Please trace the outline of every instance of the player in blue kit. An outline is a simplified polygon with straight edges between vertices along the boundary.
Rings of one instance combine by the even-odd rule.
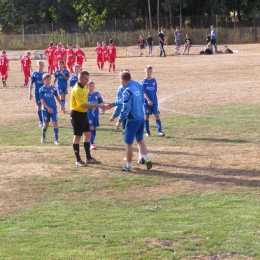
[[[96,127],[100,126],[99,125],[99,109],[97,108],[91,108],[93,109],[88,109],[87,114],[87,115],[89,122],[91,136],[90,141],[90,145],[91,145],[90,149],[96,150],[97,149],[95,144],[94,142],[96,134]],[[95,91],[95,83],[92,81],[91,81],[87,83],[88,89],[88,103],[93,104],[102,104],[104,103],[100,93]]]
[[[70,87],[71,87],[73,88],[78,81],[78,77],[80,70],[80,66],[78,65],[76,65],[72,68],[74,68],[75,75],[74,73],[70,79],[70,85],[69,83]]]
[[[182,33],[180,31],[180,27],[177,27],[174,33],[175,40],[176,46],[175,50],[175,54],[180,54],[179,50],[181,45],[181,37]]]
[[[123,106],[120,114],[119,119],[116,125],[118,129],[124,120],[126,120],[125,134],[124,137],[126,152],[126,164],[122,171],[126,171],[128,172],[132,171],[132,166],[131,162],[133,153],[132,146],[134,139],[136,139],[138,146],[139,152],[144,158],[146,162],[147,168],[148,170],[152,168],[152,163],[149,157],[146,146],[143,140],[144,126],[143,98],[141,89],[131,83],[131,76],[129,72],[125,71],[120,74],[123,90]]]
[[[58,124],[57,113],[58,115],[56,103],[54,96],[55,96],[61,107],[61,110],[65,110],[58,95],[57,89],[53,86],[51,86],[51,75],[46,73],[43,76],[43,80],[44,84],[43,87],[41,87],[39,91],[39,95],[42,105],[42,114],[44,122],[44,124],[42,130],[42,134],[41,143],[45,143],[46,141],[46,135],[47,129],[49,125],[50,119],[52,120],[53,124],[54,132],[54,136],[55,140],[54,144],[59,145],[60,145],[60,143],[58,139]]]
[[[160,113],[158,109],[157,90],[157,82],[155,78],[152,78],[152,66],[148,65],[147,65],[145,69],[146,73],[146,78],[143,79],[142,83],[144,91],[145,101],[144,107],[145,111],[145,120],[146,136],[151,136],[149,126],[149,116],[153,114],[154,114],[156,120],[156,124],[158,129],[158,136],[162,136],[166,135],[162,132],[162,128],[161,121],[159,115]]]
[[[65,102],[67,91],[67,86],[68,88],[67,82],[69,79],[70,75],[68,70],[64,68],[64,61],[59,61],[58,63],[59,69],[55,71],[54,76],[55,77],[54,84],[55,85],[57,81],[57,85],[58,91],[62,105],[64,108],[64,113],[65,111]]]
[[[41,109],[42,105],[39,96],[39,90],[44,84],[42,78],[43,74],[47,73],[43,71],[44,69],[44,62],[40,60],[38,60],[37,63],[38,70],[34,72],[33,73],[31,77],[31,84],[29,90],[29,98],[31,101],[33,97],[32,92],[33,84],[34,86],[34,91],[35,101],[37,106],[37,110],[39,121],[39,126],[42,127],[43,125],[42,113]]]
[[[210,33],[211,41],[211,45],[214,46],[215,52],[212,54],[217,54],[217,47],[216,43],[217,37],[217,33],[214,25],[211,25],[211,35]]]

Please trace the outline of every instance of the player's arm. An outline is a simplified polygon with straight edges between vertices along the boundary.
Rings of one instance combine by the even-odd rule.
[[[57,79],[56,75],[54,75],[55,79],[54,77],[54,85],[56,85]]]
[[[144,93],[145,98],[147,101],[149,106],[153,106],[153,103],[148,96],[147,93]]]
[[[21,72],[23,72],[23,64],[21,62]]]
[[[41,98],[40,100],[42,104],[47,110],[48,112],[52,114],[54,112],[53,109],[48,106],[45,101],[44,98]]]
[[[30,67],[31,73],[33,71],[32,64],[30,62]]]
[[[129,91],[127,90],[123,92],[123,103],[122,108],[118,121],[120,124],[123,120],[127,119],[128,116],[130,111],[131,111],[132,101],[132,93]]]
[[[7,65],[7,71],[10,71],[10,67],[8,62]]]
[[[33,94],[32,96],[32,92],[34,81],[34,77],[31,77],[31,83],[29,89],[29,99],[32,100]]]
[[[58,102],[60,105],[60,107],[61,111],[65,111],[65,109],[62,104],[59,96],[56,91],[55,97]]]
[[[63,77],[66,81],[68,81],[70,76],[69,77],[69,73],[65,73],[62,71],[60,72]]]

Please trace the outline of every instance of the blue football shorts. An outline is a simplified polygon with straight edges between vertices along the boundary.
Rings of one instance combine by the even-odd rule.
[[[140,119],[131,121],[127,120],[125,128],[125,132],[124,139],[125,143],[130,144],[132,144],[134,141],[135,138],[137,141],[141,141],[143,140],[144,128],[144,118]]]
[[[89,118],[91,117],[88,118],[89,122],[89,126],[92,127],[99,127],[99,118]]]
[[[158,109],[158,105],[156,104],[152,105],[154,106],[144,105],[145,113],[145,115],[149,115],[156,114],[154,115],[160,114],[160,111]]]
[[[63,87],[58,86],[58,91],[59,95],[68,94],[67,86]]]
[[[52,122],[58,122],[57,114],[58,116],[57,108],[52,108],[54,111],[54,113],[50,113],[46,110],[44,109],[42,110],[42,114],[44,122],[45,123],[51,122],[50,121],[51,118]]]
[[[35,102],[37,106],[40,106],[41,105],[40,96],[39,98],[39,93],[35,93],[34,96],[35,94]]]

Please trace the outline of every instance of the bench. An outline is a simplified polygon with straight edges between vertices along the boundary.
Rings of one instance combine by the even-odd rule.
[[[44,58],[46,58],[46,55],[44,53],[44,51],[36,51],[32,54],[34,55],[34,59],[43,59],[43,55],[45,56]]]

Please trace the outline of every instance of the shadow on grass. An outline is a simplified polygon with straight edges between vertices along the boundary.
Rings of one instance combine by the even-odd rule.
[[[204,141],[211,142],[215,142],[230,143],[252,143],[248,141],[243,139],[232,139],[222,138],[218,139],[214,138],[189,138],[189,140]]]
[[[175,155],[179,155],[194,156],[203,156],[205,155],[197,154],[183,152],[179,152],[175,151],[176,152],[168,151],[160,151],[162,150],[159,151],[160,155],[164,154],[167,155],[171,154]],[[123,144],[121,147],[116,147],[100,146],[98,147],[99,149],[111,151],[122,151],[124,156],[125,154],[125,148]],[[137,152],[137,153],[139,152],[137,148],[133,148],[133,152]],[[151,151],[151,153],[155,152],[156,154],[156,151]]]
[[[260,187],[260,180],[249,180],[233,178],[231,177],[234,176],[259,177],[260,177],[260,173],[259,171],[239,169],[226,168],[224,169],[219,168],[201,167],[183,166],[171,165],[167,165],[163,164],[162,166],[167,167],[189,170],[193,171],[208,172],[213,175],[204,175],[197,173],[172,173],[164,171],[159,171],[153,169],[149,171],[136,171],[132,174],[143,175],[154,176],[168,178],[172,178],[179,179],[187,181],[192,181],[200,183],[207,183],[211,184],[222,183],[225,185],[229,184],[233,184],[237,186],[246,187]],[[216,174],[224,176],[213,176]],[[161,164],[153,164],[156,166]],[[223,177],[228,175],[230,177]]]

